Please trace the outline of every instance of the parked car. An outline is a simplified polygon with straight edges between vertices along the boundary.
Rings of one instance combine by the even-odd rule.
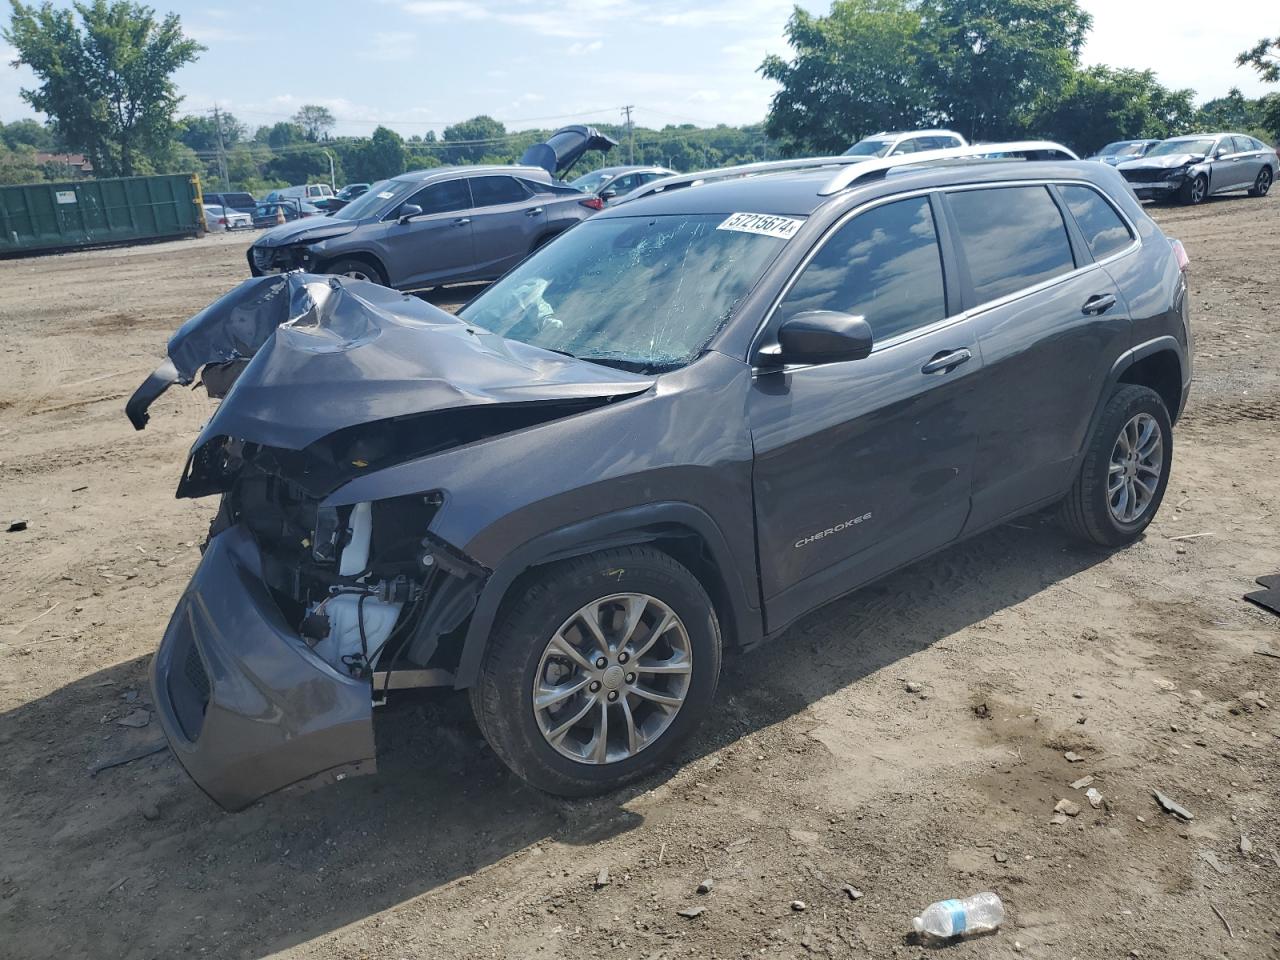
[[[252,215],[258,202],[249,193],[241,192],[223,192],[221,193],[209,193],[203,194],[203,201],[205,205],[225,207],[235,211]]]
[[[844,152],[843,156],[861,156],[881,158],[929,150],[954,148],[968,145],[968,141],[960,134],[950,130],[921,130],[901,132],[881,132],[860,140]]]
[[[601,138],[587,128],[569,128],[584,133],[559,141],[556,149],[542,143],[525,154],[543,165],[441,167],[407,173],[384,182],[329,216],[268,231],[246,252],[252,275],[297,268],[367,280],[401,289],[418,289],[447,283],[495,279],[548,240],[598,211],[604,202],[554,178],[589,149],[599,149]]]
[[[1278,163],[1276,151],[1251,136],[1229,133],[1218,133],[1179,137],[1166,140],[1152,147],[1143,158],[1120,163],[1117,168],[1140,198],[1146,200],[1177,200],[1185,204],[1199,204],[1212,195],[1241,190],[1254,197],[1265,197],[1275,180]]]
[[[278,226],[281,216],[287,224],[302,219],[321,216],[324,212],[314,205],[297,198],[287,198],[260,202],[255,206],[253,217],[253,226],[261,228],[270,228]]]
[[[273,201],[287,199],[296,199],[314,203],[319,200],[331,198],[335,195],[329,184],[308,184],[281,188],[270,191],[264,199],[268,201]]]
[[[1107,163],[1114,166],[1121,162],[1140,158],[1144,156],[1150,148],[1161,141],[1157,139],[1141,139],[1112,142],[1106,145],[1087,159],[1095,161]]]
[[[203,208],[206,224],[210,231],[220,230],[227,231],[238,229],[248,229],[253,227],[253,218],[251,214],[238,211],[226,207],[204,204]]]
[[[372,184],[360,182],[344,185],[336,194],[337,199],[347,202],[353,200],[367,192],[370,188]]]
[[[128,416],[140,429],[149,404],[172,382],[235,383],[195,442],[177,496],[223,498],[200,563],[154,657],[152,700],[175,755],[210,796],[230,809],[321,771],[368,772],[375,754],[370,703],[403,686],[467,687],[483,734],[507,766],[540,789],[567,796],[603,791],[659,767],[712,710],[723,650],[752,647],[821,605],[947,545],[1056,502],[1070,531],[1107,549],[1138,540],[1160,507],[1172,467],[1173,425],[1184,408],[1192,374],[1185,252],[1149,218],[1112,167],[1074,162],[956,163],[881,174],[894,160],[807,170],[778,165],[696,185],[697,175],[606,210],[543,247],[454,315],[369,283],[300,273],[247,281],[189,321],[169,342],[169,358],[129,401]]]
[[[607,200],[626,195],[639,187],[659,179],[675,175],[675,171],[659,166],[616,166],[601,168],[579,177],[569,183],[585,192],[599,195]]]

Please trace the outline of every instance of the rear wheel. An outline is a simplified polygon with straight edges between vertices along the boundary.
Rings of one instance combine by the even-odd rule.
[[[576,797],[609,790],[659,767],[709,712],[720,672],[721,640],[713,606],[696,578],[670,556],[647,547],[625,547],[555,564],[538,573],[508,604],[491,637],[478,681],[471,689],[472,706],[483,733],[497,755],[515,773],[542,791]]]
[[[324,272],[328,274],[343,276],[359,280],[364,280],[386,286],[388,285],[386,277],[376,264],[361,258],[350,257],[337,260],[327,265]]]
[[[1253,197],[1264,197],[1268,194],[1274,179],[1271,169],[1265,166],[1259,173],[1252,188],[1249,191],[1249,195]]]
[[[1208,181],[1206,175],[1199,174],[1183,185],[1179,192],[1180,198],[1185,205],[1199,205],[1208,197]]]
[[[1122,384],[1112,393],[1091,437],[1079,475],[1060,509],[1065,526],[1075,534],[1102,546],[1115,547],[1136,541],[1153,519],[1164,496],[1172,463],[1172,429],[1168,411],[1159,394],[1146,386]]]

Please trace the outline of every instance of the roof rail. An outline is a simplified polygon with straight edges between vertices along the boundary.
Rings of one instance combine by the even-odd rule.
[[[861,179],[897,168],[964,159],[1017,159],[1014,154],[1038,153],[1057,154],[1043,159],[1079,160],[1078,155],[1063,145],[1048,141],[1016,141],[1010,142],[981,144],[916,152],[882,159],[873,159],[836,173],[818,193],[824,197],[843,191]]]
[[[765,161],[668,177],[658,180],[637,189],[614,201],[614,205],[673,189],[706,183],[783,171],[812,169],[830,166],[845,166],[866,162],[866,157],[829,156],[801,158],[775,161]]]

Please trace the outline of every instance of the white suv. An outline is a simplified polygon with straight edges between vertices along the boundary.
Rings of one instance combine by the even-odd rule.
[[[904,132],[882,132],[874,134],[859,141],[844,152],[845,156],[887,157],[930,150],[967,146],[968,142],[961,134],[947,130],[921,130]]]

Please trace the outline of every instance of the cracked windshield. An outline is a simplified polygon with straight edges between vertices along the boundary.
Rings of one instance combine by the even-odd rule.
[[[464,319],[499,335],[565,354],[637,372],[659,372],[690,363],[726,321],[785,243],[781,238],[722,228],[726,214],[589,220],[525,262],[459,312]]]

